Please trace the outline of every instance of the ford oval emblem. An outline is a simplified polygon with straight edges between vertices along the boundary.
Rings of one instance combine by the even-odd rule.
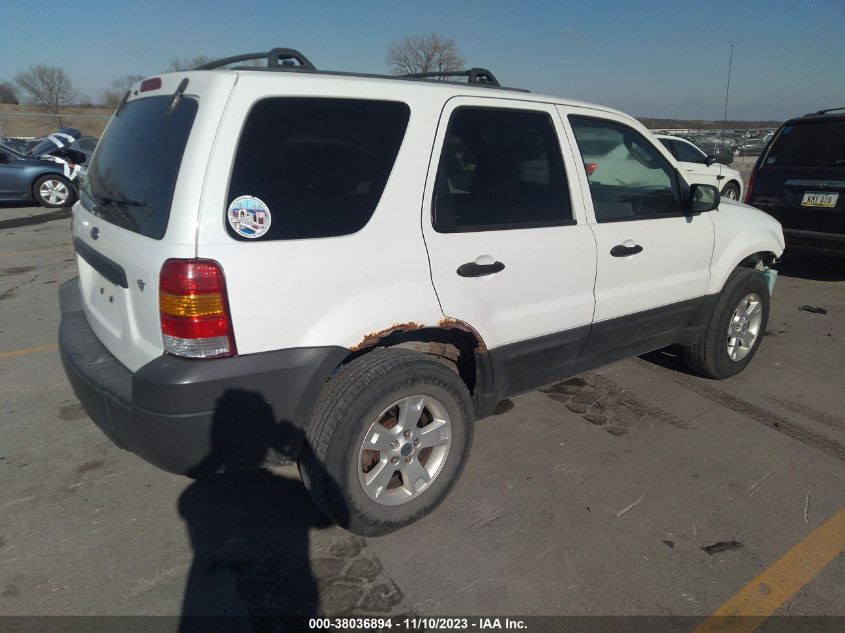
[[[98,227],[95,226],[91,228],[90,233],[91,238],[94,240],[98,239],[100,232]]]

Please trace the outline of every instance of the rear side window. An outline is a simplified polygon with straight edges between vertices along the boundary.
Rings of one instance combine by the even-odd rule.
[[[538,112],[467,108],[459,108],[452,114],[444,142],[437,180],[434,210],[434,228],[441,232],[526,228],[573,223],[568,189],[557,135],[548,114]]]
[[[237,151],[230,183],[227,206],[243,195],[260,199],[269,211],[269,229],[260,237],[261,241],[327,237],[351,234],[361,229],[369,220],[378,204],[392,169],[407,127],[410,111],[405,103],[364,100],[317,98],[269,98],[260,101],[253,107],[245,123]],[[232,237],[240,240],[249,239],[236,232],[227,221],[227,229]]]
[[[765,164],[783,167],[821,167],[826,168],[845,167],[845,120],[839,120],[785,125],[768,154]]]
[[[165,110],[173,98],[168,95],[140,99],[127,103],[121,113],[113,118],[99,143],[82,188],[82,204],[90,211],[107,221],[150,238],[161,239],[166,231],[174,188],[185,147],[198,109],[198,101],[186,97],[170,114]]]
[[[653,145],[641,134],[628,126],[610,120],[570,115],[570,120],[584,164],[588,179],[597,222],[619,221],[654,218],[681,212],[680,192],[675,169]]]

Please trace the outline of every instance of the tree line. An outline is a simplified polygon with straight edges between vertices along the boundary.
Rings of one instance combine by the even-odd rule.
[[[18,104],[22,102],[37,106],[43,113],[54,116],[60,128],[63,123],[63,111],[71,105],[92,105],[75,88],[69,75],[63,68],[44,64],[37,64],[17,73],[12,81],[0,81],[0,104]],[[435,34],[425,35],[411,35],[392,42],[384,59],[393,74],[446,73],[463,69],[465,62],[454,40]],[[98,104],[110,108],[115,108],[129,88],[147,75],[127,74],[116,78],[99,96]],[[204,55],[198,55],[187,58],[174,58],[162,72],[174,72],[194,69],[210,61],[211,57]]]

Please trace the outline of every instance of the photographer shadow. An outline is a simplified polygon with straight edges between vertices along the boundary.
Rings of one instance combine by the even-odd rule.
[[[194,556],[184,595],[180,631],[235,630],[285,630],[285,618],[314,616],[321,610],[317,580],[310,566],[309,537],[310,530],[328,528],[331,524],[314,505],[301,481],[261,469],[268,459],[291,461],[298,446],[310,449],[302,440],[302,431],[287,422],[277,422],[270,407],[258,393],[230,389],[218,402],[214,415],[211,452],[188,476],[202,477],[193,482],[179,498],[178,508],[190,535]]]

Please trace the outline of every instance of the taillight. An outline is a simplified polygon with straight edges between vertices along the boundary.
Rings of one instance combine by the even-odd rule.
[[[744,202],[747,204],[750,204],[752,199],[752,194],[759,165],[759,159],[751,173],[748,180]]]
[[[589,162],[591,163],[586,163],[584,164],[587,175],[590,176],[598,169],[599,165],[600,164],[593,162]]]
[[[162,266],[159,285],[159,298],[161,326],[165,351],[175,355],[196,358],[210,358],[236,355],[236,350],[228,304],[225,280],[222,269],[216,261],[201,259],[169,259]]]

